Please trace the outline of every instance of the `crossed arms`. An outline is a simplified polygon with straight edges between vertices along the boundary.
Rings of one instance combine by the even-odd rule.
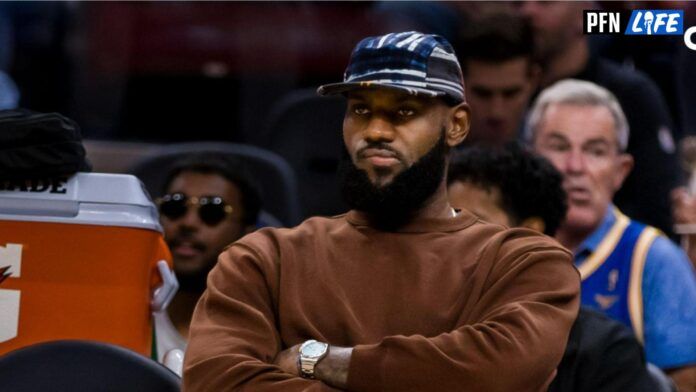
[[[209,276],[208,287],[194,314],[184,373],[184,390],[323,391],[390,391],[457,390],[465,388],[470,391],[543,391],[552,379],[563,352],[570,327],[577,314],[578,304],[579,278],[570,261],[570,255],[557,247],[545,246],[508,252],[488,272],[486,281],[473,282],[475,295],[462,307],[463,311],[452,329],[431,337],[415,334],[385,336],[377,341],[336,342],[324,338],[321,331],[312,331],[312,319],[304,320],[306,325],[290,325],[280,309],[283,301],[292,301],[292,291],[282,284],[278,261],[251,246],[237,243],[221,255],[218,264]],[[297,346],[310,337],[331,344],[329,355],[316,366],[317,381],[297,377]]]

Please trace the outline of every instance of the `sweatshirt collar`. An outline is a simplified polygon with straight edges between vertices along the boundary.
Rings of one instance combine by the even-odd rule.
[[[407,223],[403,226],[393,231],[399,233],[415,233],[438,232],[452,232],[461,230],[473,224],[478,218],[474,215],[466,210],[459,210],[456,217],[438,218],[417,218]],[[367,214],[361,211],[355,210],[351,210],[346,215],[347,221],[354,226],[359,227],[368,227],[377,230],[370,223]]]

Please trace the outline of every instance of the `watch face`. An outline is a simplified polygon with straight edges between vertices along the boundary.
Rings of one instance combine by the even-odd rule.
[[[303,348],[302,353],[304,356],[311,357],[316,357],[320,356],[324,353],[326,349],[326,345],[322,343],[318,342],[311,342]]]

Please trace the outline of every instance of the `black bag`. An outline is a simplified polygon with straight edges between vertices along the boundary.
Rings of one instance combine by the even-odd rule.
[[[80,171],[91,171],[91,166],[87,160],[79,126],[72,120],[57,113],[39,113],[24,109],[0,110],[0,179],[25,179],[48,178],[59,176],[68,176]]]

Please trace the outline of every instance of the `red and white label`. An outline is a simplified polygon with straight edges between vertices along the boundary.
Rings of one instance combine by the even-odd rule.
[[[20,290],[14,290],[2,289],[2,282],[9,278],[19,278],[21,273],[21,266],[22,244],[8,244],[5,246],[0,246],[0,316],[0,343],[13,339],[17,336],[20,307]]]

